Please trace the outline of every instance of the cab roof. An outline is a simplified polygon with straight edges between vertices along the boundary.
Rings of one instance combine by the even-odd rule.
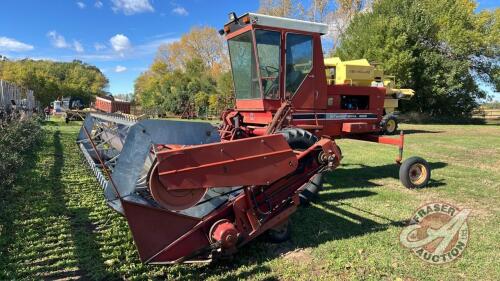
[[[266,15],[254,13],[248,13],[238,18],[238,22],[244,20],[249,23],[258,25],[263,26],[295,30],[315,33],[326,34],[328,31],[328,26],[325,24],[307,21],[293,19]],[[226,24],[226,26],[231,24],[235,21],[233,21]]]

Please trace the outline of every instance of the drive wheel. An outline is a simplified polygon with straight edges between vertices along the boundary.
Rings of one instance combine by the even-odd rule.
[[[305,150],[315,144],[318,140],[316,136],[309,132],[303,129],[297,128],[287,128],[277,132],[282,134],[289,145],[292,149],[297,150]]]
[[[400,180],[405,187],[410,188],[421,188],[427,185],[429,181],[431,174],[431,170],[429,164],[423,158],[417,157],[410,157],[402,163],[399,172],[399,176]]]
[[[391,115],[384,117],[384,118],[382,122],[383,126],[383,133],[388,135],[392,135],[396,133],[398,126],[398,121],[396,117],[392,115]]]
[[[307,149],[313,145],[318,141],[317,137],[311,133],[305,130],[298,128],[287,128],[277,132],[282,134],[289,145],[293,150],[298,150],[303,151]],[[300,201],[300,205],[305,206],[309,205],[309,203],[315,196],[320,190],[317,185],[310,185],[299,194]],[[299,164],[298,170],[301,169],[301,165]]]
[[[282,224],[268,230],[267,232],[268,240],[273,243],[281,243],[286,241],[290,239],[291,235],[291,225],[289,221],[289,219]]]

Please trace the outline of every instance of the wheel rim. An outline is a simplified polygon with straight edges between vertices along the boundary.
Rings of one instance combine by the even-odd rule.
[[[392,132],[394,131],[396,126],[396,122],[393,120],[391,119],[387,121],[386,125],[386,129],[388,132]]]
[[[417,163],[411,166],[409,170],[409,177],[412,184],[416,185],[420,185],[424,183],[427,177],[428,171],[426,167],[423,164]]]

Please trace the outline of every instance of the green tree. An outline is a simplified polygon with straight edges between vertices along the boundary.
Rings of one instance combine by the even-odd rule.
[[[476,3],[468,0],[382,0],[376,1],[371,12],[357,14],[342,37],[340,45],[334,53],[344,59],[364,58],[381,63],[386,72],[396,75],[399,86],[413,88],[417,94],[404,108],[428,113],[432,115],[469,116],[480,100],[487,96],[478,86],[480,80],[490,85],[498,85],[499,51],[499,14],[498,9],[475,14]]]
[[[200,91],[194,95],[194,103],[196,112],[198,116],[202,117],[207,115],[208,113],[209,101],[210,95],[202,91]]]
[[[78,61],[69,62],[37,61],[26,59],[25,60],[11,61],[6,60],[0,61],[0,79],[12,82],[22,87],[33,90],[36,98],[43,105],[47,105],[52,101],[60,97],[67,97],[72,96],[81,98],[87,103],[92,100],[96,96],[105,94],[106,87],[108,86],[108,80],[97,67]]]
[[[158,106],[167,111],[176,114],[181,114],[194,103],[197,114],[205,115],[208,107],[209,96],[213,95],[217,95],[217,84],[204,61],[199,58],[195,58],[187,62],[185,67],[173,70],[167,70],[159,64],[153,64],[152,68],[139,76],[136,81],[135,86],[135,91],[136,97],[143,107],[148,108]]]

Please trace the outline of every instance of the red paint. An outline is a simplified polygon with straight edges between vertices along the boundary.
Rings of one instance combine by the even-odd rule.
[[[224,219],[217,222],[211,227],[211,231],[210,236],[214,241],[221,243],[221,246],[226,249],[235,247],[238,239],[238,232],[234,224],[228,220]]]
[[[96,99],[94,107],[98,110],[108,113],[121,112],[121,113],[130,114],[130,102],[114,100],[111,100],[106,98],[96,97]]]
[[[152,189],[160,189],[175,190],[220,187],[226,187],[246,185],[265,185],[275,181],[294,171],[297,166],[297,160],[293,152],[281,135],[270,135],[259,137],[249,138],[227,142],[204,145],[193,146],[183,149],[162,151],[157,154],[158,165],[155,171],[159,177],[159,182],[151,186]]]
[[[150,177],[150,191],[158,203],[171,210],[182,210],[197,203],[209,187],[242,186],[242,191],[201,219],[194,218],[160,208],[122,201],[129,224],[142,261],[150,263],[174,263],[189,260],[198,261],[230,253],[271,228],[281,224],[296,210],[299,203],[298,194],[308,181],[328,165],[332,170],[338,166],[342,158],[334,139],[344,137],[399,146],[401,154],[403,147],[403,135],[398,139],[383,137],[375,135],[380,129],[385,93],[385,88],[367,87],[352,87],[347,85],[327,86],[320,34],[240,23],[226,25],[226,38],[230,39],[245,32],[263,29],[281,32],[281,46],[286,46],[286,33],[297,33],[311,35],[313,39],[313,67],[293,97],[285,92],[285,47],[281,49],[281,67],[279,100],[259,99],[236,100],[236,107],[223,113],[220,129],[221,143],[186,147],[164,145],[171,149],[158,152],[157,163]],[[297,127],[305,129],[319,137],[319,141],[305,151],[292,151],[281,134],[269,135],[267,129],[271,122],[282,125],[277,131],[285,127]],[[292,109],[290,113],[276,114],[281,105],[289,101]],[[191,195],[176,199],[179,192],[187,192]]]

